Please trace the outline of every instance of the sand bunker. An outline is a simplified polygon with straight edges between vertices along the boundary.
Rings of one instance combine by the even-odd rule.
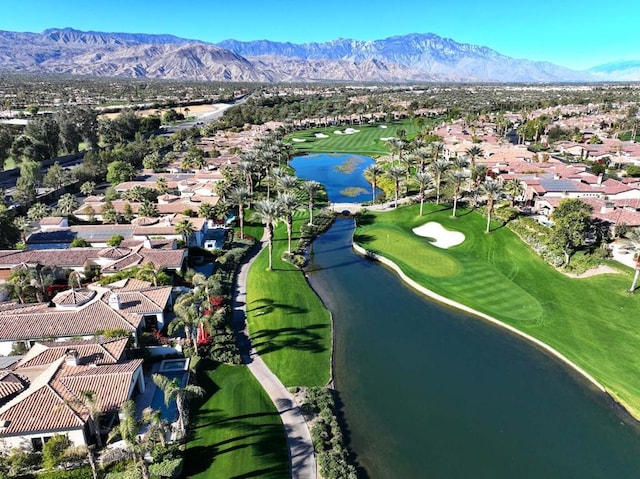
[[[315,136],[317,138],[328,138],[328,135],[327,135],[323,133],[316,133]]]
[[[307,141],[305,139],[293,138],[292,141],[295,142],[303,142]]]
[[[388,127],[385,125],[379,125],[378,128],[386,129]]]
[[[335,132],[334,130],[334,134],[338,135],[342,135],[344,133],[340,130],[336,130]]]
[[[415,234],[426,238],[433,239],[432,244],[437,247],[445,249],[461,244],[465,239],[465,235],[462,233],[445,229],[442,225],[436,222],[429,222],[412,230]]]
[[[359,132],[360,131],[352,128],[348,128],[344,130],[344,134],[354,134]]]

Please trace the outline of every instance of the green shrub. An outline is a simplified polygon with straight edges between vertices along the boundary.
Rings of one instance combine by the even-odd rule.
[[[50,469],[57,467],[62,461],[66,450],[71,446],[71,442],[66,435],[55,434],[44,444],[42,456],[43,458],[43,467]]]
[[[106,241],[107,245],[111,247],[115,247],[120,245],[124,239],[123,235],[116,234],[112,236]]]
[[[164,478],[177,479],[181,475],[183,467],[184,462],[182,458],[168,460],[158,463],[151,464],[149,467],[149,471],[152,479],[159,478]]]
[[[48,471],[38,474],[37,477],[39,479],[93,479],[92,469],[88,466],[81,467],[69,470],[63,470],[57,469],[52,471]]]

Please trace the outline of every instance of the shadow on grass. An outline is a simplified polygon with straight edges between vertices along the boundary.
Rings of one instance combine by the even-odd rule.
[[[297,328],[263,329],[251,338],[257,354],[261,355],[280,350],[285,348],[294,350],[318,353],[326,351],[326,347],[320,343],[324,340],[324,334],[319,334],[313,330],[322,330],[327,329],[330,325],[317,324],[308,326],[304,328]]]
[[[368,212],[359,213],[356,218],[357,225],[360,226],[365,226],[373,224],[375,221],[375,215],[367,211]]]
[[[260,312],[260,315],[268,314],[276,310],[281,310],[286,312],[286,314],[303,314],[308,312],[308,308],[303,308],[287,304],[280,303],[268,298],[261,298],[251,302],[250,305],[257,303],[263,303],[262,305],[251,307],[246,308],[247,313],[252,312]]]
[[[249,478],[253,477],[268,478],[279,478],[286,477],[288,472],[288,465],[286,443],[282,426],[278,424],[261,424],[251,421],[240,421],[228,419],[226,424],[219,423],[213,424],[210,428],[223,429],[226,439],[208,444],[198,445],[188,449],[187,453],[189,460],[185,462],[185,478],[200,474],[204,477],[222,477]],[[232,468],[228,467],[230,458],[234,457],[238,451],[250,449],[241,454],[253,456],[254,460],[241,463],[234,462]],[[226,474],[221,470],[223,466],[220,462],[225,462]],[[207,443],[207,438],[203,436],[200,440]],[[241,474],[231,476],[231,471]],[[262,467],[269,464],[273,465],[268,467]],[[276,412],[271,414],[273,416],[277,416]],[[254,467],[254,470],[246,470]]]
[[[362,233],[364,234],[354,234],[353,239],[355,243],[362,244],[366,244],[370,243],[376,239],[373,235]]]

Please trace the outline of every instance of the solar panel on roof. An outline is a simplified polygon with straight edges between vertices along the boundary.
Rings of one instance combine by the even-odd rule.
[[[557,192],[568,191],[575,191],[579,189],[578,185],[574,182],[570,180],[564,179],[540,179],[539,182],[545,189],[547,191],[553,191]]]

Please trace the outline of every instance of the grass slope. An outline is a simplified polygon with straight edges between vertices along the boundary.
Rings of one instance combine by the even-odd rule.
[[[355,240],[364,247],[387,257],[397,263],[408,276],[435,292],[499,319],[549,344],[599,380],[614,397],[626,406],[636,417],[640,417],[640,331],[637,324],[640,307],[640,295],[627,293],[632,277],[632,270],[611,262],[621,272],[580,279],[572,279],[558,272],[543,261],[511,231],[496,224],[489,235],[484,233],[486,219],[473,211],[461,210],[458,218],[452,218],[448,206],[425,205],[425,215],[420,218],[418,205],[387,213],[369,214],[356,230]],[[416,236],[411,229],[430,221],[437,221],[448,229],[464,232],[466,241],[459,246],[446,250],[433,247],[427,239]]]
[[[289,477],[289,461],[283,425],[273,404],[246,366],[219,365],[216,369],[202,370],[198,375],[199,384],[207,389],[208,398],[197,410],[193,426],[192,436],[187,445],[184,477],[197,478],[243,478],[256,477],[277,479]]]
[[[316,294],[309,286],[303,273],[292,265],[280,259],[287,246],[286,225],[280,224],[276,229],[273,256],[273,271],[268,271],[268,252],[267,247],[258,255],[249,272],[247,290],[247,315],[251,339],[256,350],[285,386],[323,386],[329,381],[331,353],[331,320],[330,315]],[[296,234],[300,226],[308,221],[307,212],[297,211],[294,218],[294,240],[298,238]]]
[[[380,128],[380,125],[354,125],[352,128],[360,132],[348,135],[344,134],[334,134],[336,130],[344,131],[348,126],[309,129],[291,135],[289,139],[304,139],[304,142],[292,142],[296,153],[345,152],[373,156],[377,156],[389,154],[388,144],[379,138],[394,137],[399,129],[404,129],[410,139],[425,127],[420,127],[412,120],[407,119],[382,124],[388,128]],[[321,133],[328,136],[328,138],[316,138],[315,133]]]

